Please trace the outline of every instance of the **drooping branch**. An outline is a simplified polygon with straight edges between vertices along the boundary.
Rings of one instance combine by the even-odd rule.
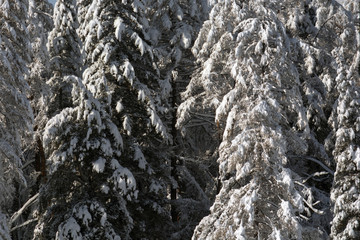
[[[333,176],[334,176],[334,171],[332,170],[323,163],[320,161],[312,157],[308,156],[290,156],[288,157],[295,158],[303,158],[307,160],[311,161],[318,164],[319,165]]]
[[[27,201],[18,211],[14,213],[10,219],[10,224],[13,224],[29,206],[38,201],[38,199],[39,193],[36,194]]]
[[[25,226],[34,222],[38,221],[38,218],[36,218],[28,220],[21,224],[14,227],[9,231],[12,232],[15,230]]]

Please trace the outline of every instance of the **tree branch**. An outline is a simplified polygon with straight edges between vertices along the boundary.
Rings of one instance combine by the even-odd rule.
[[[329,17],[321,26],[319,30],[316,34],[314,38],[313,39],[314,42],[315,40],[322,29],[329,20],[334,17],[334,15],[330,17]]]
[[[318,164],[328,172],[332,175],[334,176],[334,171],[329,168],[324,164],[320,161],[314,158],[310,157],[305,157],[305,159],[309,160]]]
[[[328,172],[333,176],[334,176],[334,171],[332,170],[323,163],[320,161],[312,157],[308,156],[298,156],[292,155],[288,157],[293,158],[304,158],[310,161],[314,162],[318,164],[324,169]]]
[[[25,210],[25,209],[37,201],[38,201],[38,199],[39,193],[36,194],[27,201],[18,211],[14,213],[10,219],[10,225],[14,223],[18,218]]]
[[[27,225],[38,220],[38,218],[33,218],[35,219],[31,219],[27,221],[26,221],[23,223],[12,228],[10,231],[11,232],[17,229]]]

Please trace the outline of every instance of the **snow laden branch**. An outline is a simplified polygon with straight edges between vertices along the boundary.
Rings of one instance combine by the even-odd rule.
[[[38,201],[38,199],[39,193],[36,194],[27,201],[18,211],[14,213],[10,219],[10,224],[13,224],[21,215],[26,209],[28,207],[34,203]]]
[[[12,232],[27,225],[32,223],[38,221],[38,218],[36,218],[28,220],[21,224],[14,227],[9,231]]]

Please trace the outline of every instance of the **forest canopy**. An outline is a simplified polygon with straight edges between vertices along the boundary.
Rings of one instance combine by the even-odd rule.
[[[57,0],[54,5],[45,0],[0,0],[0,239],[8,240],[123,239],[251,239],[342,239],[360,239],[360,8],[357,0],[270,0]]]

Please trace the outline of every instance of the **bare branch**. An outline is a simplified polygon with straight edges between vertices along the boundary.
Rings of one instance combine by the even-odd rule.
[[[325,172],[325,171],[323,172],[316,172],[310,175],[306,174],[307,175],[309,176],[301,182],[303,182],[303,183],[307,182],[310,178],[316,177],[324,175],[328,175],[329,173],[330,172]]]
[[[319,210],[313,207],[313,205],[309,203],[304,199],[303,200],[310,209],[316,213],[320,215],[323,215],[324,213],[324,211]]]
[[[324,169],[328,172],[333,176],[334,176],[334,171],[332,170],[323,163],[317,159],[314,158],[309,156],[298,156],[292,155],[288,157],[293,158],[304,158],[310,161],[314,162],[318,164]]]
[[[199,113],[191,111],[189,112],[192,114],[198,116],[200,116],[213,119],[215,118],[215,116],[211,114]]]
[[[334,171],[329,168],[324,164],[320,161],[314,158],[310,157],[305,157],[305,159],[309,160],[318,164],[328,172],[332,175],[334,176]]]

